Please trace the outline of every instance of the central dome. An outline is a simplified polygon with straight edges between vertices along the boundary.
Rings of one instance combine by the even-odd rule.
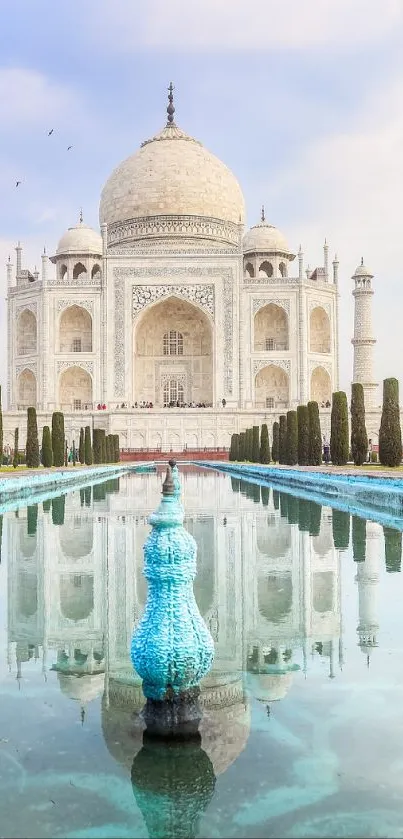
[[[223,232],[222,223],[242,224],[244,220],[244,200],[240,186],[231,171],[216,157],[204,148],[201,143],[188,135],[173,123],[168,123],[162,131],[151,139],[144,142],[139,150],[120,164],[113,172],[103,188],[100,203],[100,223],[109,225],[110,241],[115,242],[122,238],[142,238],[146,236],[163,236],[171,234],[190,236],[203,235],[208,238],[227,238]],[[120,224],[133,222],[130,231],[121,234],[117,229]],[[199,218],[213,220],[213,224],[200,226]],[[174,230],[172,226],[173,216],[177,219]],[[150,224],[143,223],[147,219],[154,219]],[[135,224],[141,219],[143,224]]]

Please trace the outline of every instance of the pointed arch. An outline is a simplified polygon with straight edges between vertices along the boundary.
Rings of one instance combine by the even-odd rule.
[[[82,276],[87,274],[87,270],[85,266],[82,262],[78,262],[74,265],[73,272],[73,279],[77,279]]]
[[[311,378],[311,385],[310,389],[311,393],[311,400],[316,401],[320,407],[331,401],[332,390],[331,383],[331,379],[329,374],[322,366],[318,366],[312,371]]]
[[[286,372],[280,367],[274,364],[270,364],[262,368],[255,376],[255,402],[256,406],[266,407],[281,410],[288,408],[289,402],[289,378]]]
[[[260,307],[254,317],[254,352],[276,350],[277,351],[287,351],[289,347],[289,338],[288,317],[284,308],[275,303],[268,301],[267,305]]]
[[[92,324],[92,318],[89,312],[84,307],[74,304],[64,309],[60,315],[59,326],[59,351],[63,353],[80,352],[92,352],[92,333],[93,329]]]
[[[32,371],[28,369],[24,369],[18,377],[18,405],[23,408],[32,407],[36,407],[37,401],[37,382],[36,377]]]
[[[81,410],[91,406],[93,401],[92,384],[92,377],[87,371],[80,367],[76,366],[72,366],[63,371],[60,376],[59,383],[59,402],[62,408],[70,410]]]
[[[311,311],[310,318],[310,352],[321,353],[330,353],[331,349],[331,333],[329,316],[323,307],[317,306]]]
[[[29,309],[24,309],[19,315],[17,321],[17,355],[20,356],[36,354],[37,350],[37,320],[35,314]]]

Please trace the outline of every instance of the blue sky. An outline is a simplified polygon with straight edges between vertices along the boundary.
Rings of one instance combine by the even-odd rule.
[[[43,245],[52,254],[63,231],[76,220],[82,205],[86,222],[97,226],[98,202],[103,183],[116,165],[165,124],[166,84],[174,80],[177,123],[227,163],[237,176],[245,193],[249,225],[257,222],[261,203],[265,203],[267,220],[281,228],[295,252],[301,242],[307,264],[321,264],[325,235],[340,261],[340,300],[341,386],[348,390],[351,375],[353,310],[351,276],[362,255],[375,275],[374,322],[377,378],[403,374],[399,320],[402,293],[403,91],[403,3],[395,0],[337,0],[192,0],[150,0],[144,5],[132,0],[1,0],[0,47],[0,258],[3,265],[19,238],[23,242],[25,267],[39,266]],[[0,273],[0,353],[5,355],[5,272]],[[17,191],[15,180],[23,179]]]

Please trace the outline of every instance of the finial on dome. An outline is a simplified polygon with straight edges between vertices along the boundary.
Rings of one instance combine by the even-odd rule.
[[[362,256],[361,258],[361,266],[365,265],[364,264],[364,260]]]
[[[261,221],[264,222],[265,222],[265,209],[264,204],[262,204],[261,213]]]
[[[172,472],[172,468],[168,463],[167,470],[165,480],[162,487],[162,492],[163,496],[173,496],[175,493],[175,487],[173,481]]]
[[[167,109],[168,118],[167,121],[167,125],[171,125],[174,121],[174,117],[175,109],[173,102],[173,93],[174,87],[171,81],[168,90],[168,97],[169,103]]]
[[[80,208],[79,219],[79,223],[83,223],[83,212],[82,208]]]

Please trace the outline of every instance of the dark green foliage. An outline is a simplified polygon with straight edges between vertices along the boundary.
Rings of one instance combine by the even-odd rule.
[[[239,435],[239,442],[238,457],[238,461],[242,463],[245,459],[245,432],[241,432]]]
[[[386,571],[389,573],[401,572],[402,544],[402,532],[385,526],[383,528],[384,533],[385,557]]]
[[[85,502],[85,493],[83,488],[80,488],[80,506],[83,507]]]
[[[399,399],[399,385],[397,379],[393,378],[384,379],[383,386],[383,401],[382,414],[379,435],[379,459],[381,464],[385,466],[392,467],[400,465],[402,458],[402,439],[400,422]]]
[[[73,441],[72,448],[72,452],[73,466],[77,465],[76,464],[77,458],[77,451],[74,439]]]
[[[270,493],[270,488],[262,485],[261,488],[261,499],[263,506],[267,507],[269,505]]]
[[[321,505],[315,502],[311,501],[310,512],[310,526],[309,531],[311,536],[318,536],[320,532],[321,521],[322,507]]]
[[[266,464],[270,463],[270,449],[268,429],[267,424],[263,424],[261,428],[260,450],[259,459],[261,464]]]
[[[239,461],[239,440],[240,434],[232,434],[231,438],[231,442],[229,454],[229,461]]]
[[[367,460],[368,446],[368,438],[365,423],[365,410],[364,391],[361,383],[353,383],[351,387],[351,450],[353,462],[357,466],[361,466]]]
[[[103,453],[102,448],[102,440],[103,434],[102,429],[94,428],[93,433],[93,460],[94,464],[100,464],[103,462],[102,457]]]
[[[359,562],[365,561],[366,555],[366,520],[357,516],[352,515],[352,535],[353,557],[354,561]]]
[[[2,406],[2,402],[1,385],[0,387],[0,450],[1,460],[0,465],[2,465],[3,445],[3,425]]]
[[[13,467],[16,468],[19,464],[19,429],[15,427],[14,436],[14,442]]]
[[[273,488],[273,505],[275,510],[278,510],[279,508],[279,501],[280,495],[279,491]]]
[[[43,502],[43,511],[44,513],[48,513],[50,511],[51,507],[51,499],[49,498],[50,499],[45,499]]]
[[[370,460],[371,463],[377,463],[378,461],[378,455],[376,451],[372,451],[371,453]]]
[[[248,462],[252,462],[253,448],[253,430],[254,429],[250,428],[246,430],[246,459]]]
[[[86,426],[84,436],[84,461],[86,465],[92,465],[93,461],[93,452],[91,440],[91,431],[90,426]]]
[[[38,468],[40,464],[40,459],[38,433],[36,410],[33,406],[27,409],[27,429],[26,452],[26,464],[28,468]]]
[[[111,457],[110,436],[111,435],[106,435],[105,438],[105,463],[110,463],[112,462]]]
[[[67,440],[65,440],[64,453],[64,465],[67,466],[68,464],[68,449]]]
[[[335,548],[340,551],[347,550],[349,546],[350,534],[350,513],[333,508],[332,511],[332,528],[333,540]]]
[[[93,485],[92,492],[93,490],[93,501],[96,502],[100,501],[105,500],[106,496],[106,491],[105,482],[102,483]]]
[[[82,427],[80,428],[79,449],[79,460],[81,464],[85,464],[85,435],[84,428]]]
[[[240,489],[240,480],[237,478],[233,476],[231,476],[231,487],[233,492],[235,493],[239,493]]]
[[[1,565],[2,555],[2,544],[3,526],[3,516],[4,515],[0,514],[0,563]]]
[[[248,497],[248,492],[249,486],[248,482],[243,479],[241,479],[240,482],[240,492],[244,497]]]
[[[37,530],[38,510],[38,504],[27,507],[27,535],[32,536],[36,535]]]
[[[119,493],[120,489],[120,478],[113,478],[108,481],[108,483],[109,487],[108,492],[113,493]]]
[[[53,456],[51,434],[49,426],[44,426],[43,429],[42,434],[41,457],[41,461],[44,467],[51,467],[53,464]]]
[[[299,499],[294,496],[289,496],[288,501],[287,517],[289,524],[297,524],[299,519]]]
[[[287,424],[286,447],[286,463],[292,466],[298,464],[298,436],[297,411],[287,411]]]
[[[251,459],[253,463],[258,463],[260,458],[260,435],[258,426],[253,426],[252,433],[252,454]]]
[[[322,461],[322,437],[321,432],[319,410],[318,403],[315,401],[309,401],[307,407],[308,407],[309,421],[309,465],[321,465]]]
[[[91,506],[91,498],[92,494],[91,490],[91,486],[84,488],[85,504],[86,508]]]
[[[285,518],[287,518],[288,508],[288,496],[286,493],[280,492],[280,515]]]
[[[348,462],[349,452],[348,408],[346,394],[341,391],[333,393],[332,399],[331,422],[330,454],[332,465],[344,465]]]
[[[56,467],[60,467],[64,465],[65,453],[65,441],[64,420],[64,416],[62,412],[54,412],[52,415],[52,439],[53,465]]]
[[[113,435],[114,441],[114,462],[120,462],[120,446],[119,437],[118,433]]]
[[[309,412],[308,407],[304,405],[299,405],[297,409],[298,439],[298,465],[309,465],[310,461],[310,443],[309,420]]]
[[[300,498],[298,508],[298,522],[299,530],[305,532],[309,532],[311,525],[311,503],[309,500]]]
[[[279,419],[279,464],[286,464],[287,460],[287,419],[285,415],[281,415]]]
[[[276,420],[273,424],[272,435],[272,454],[271,452],[273,462],[278,463],[279,461],[279,424]]]
[[[254,502],[256,503],[260,503],[261,501],[261,488],[259,484],[252,484],[252,497]]]
[[[101,435],[101,463],[105,463],[107,462],[106,455],[106,435],[105,430],[102,430]]]
[[[55,525],[61,526],[64,524],[65,514],[65,495],[61,495],[52,499],[52,523]]]

